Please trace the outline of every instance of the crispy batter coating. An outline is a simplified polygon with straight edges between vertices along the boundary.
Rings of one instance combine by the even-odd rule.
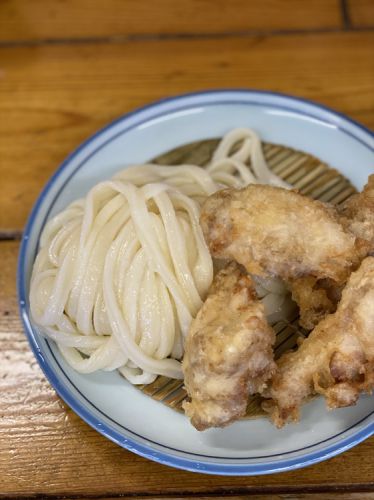
[[[340,220],[344,227],[357,237],[359,240],[357,243],[361,250],[361,258],[374,253],[374,174],[369,176],[368,181],[362,192],[352,196],[345,202],[339,210],[340,214]]]
[[[362,192],[352,196],[339,208],[339,222],[343,225],[344,229],[352,234],[356,237],[355,245],[357,252],[357,256],[352,263],[351,270],[356,270],[362,259],[370,254],[374,254],[374,175],[370,175],[367,183]],[[341,286],[332,280],[318,280],[312,276],[308,276],[294,280],[290,283],[293,299],[298,303],[300,310],[300,325],[309,330],[313,329],[326,315],[335,311],[341,295]]]
[[[356,258],[355,237],[344,229],[339,223],[334,209],[318,201],[313,200],[296,192],[266,185],[250,185],[241,190],[227,189],[218,192],[208,198],[202,208],[201,223],[207,243],[214,257],[233,259],[243,265],[249,272],[261,275],[265,274],[276,275],[288,281],[302,276],[313,276],[317,278],[329,278],[342,283],[347,277],[352,263]]]
[[[272,347],[275,340],[275,335],[271,327],[267,323],[263,306],[257,298],[252,280],[237,264],[232,263],[217,274],[207,299],[192,324],[186,340],[183,366],[185,386],[191,401],[183,404],[184,410],[197,430],[202,430],[212,427],[223,427],[245,415],[248,396],[262,390],[266,382],[274,372],[275,366]]]
[[[327,314],[335,312],[340,297],[339,293],[340,287],[330,280],[319,280],[311,275],[293,280],[289,283],[293,300],[298,304],[300,317],[299,324],[307,330],[312,330]]]
[[[335,314],[331,314],[321,321],[297,351],[285,354],[277,362],[278,368],[265,395],[272,399],[263,403],[264,409],[269,412],[275,425],[281,427],[289,420],[298,421],[300,405],[311,395],[317,393],[325,395],[328,409],[354,405],[362,391],[371,392],[374,387],[374,257],[366,257],[357,272],[352,273],[342,293],[342,298]]]

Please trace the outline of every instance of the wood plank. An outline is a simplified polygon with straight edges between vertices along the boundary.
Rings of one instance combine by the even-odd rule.
[[[47,0],[9,0],[0,2],[0,40],[6,41],[127,36],[128,35],[141,35],[213,33],[223,33],[253,30],[257,31],[307,29],[328,29],[341,27],[341,17],[338,0],[288,0],[287,5],[281,0],[246,0],[216,0],[212,1],[200,0],[115,0],[66,0],[62,2],[51,2]]]
[[[137,494],[157,497],[164,493],[174,497],[236,495],[242,498],[250,494],[271,494],[292,493],[294,498],[302,498],[301,493],[348,491],[374,491],[374,436],[351,450],[326,462],[293,472],[258,477],[225,477],[201,475],[177,470],[148,461],[122,449],[95,432],[78,418],[56,395],[46,380],[33,357],[23,332],[18,314],[15,293],[15,273],[18,244],[14,242],[0,242],[0,259],[2,266],[0,277],[0,496],[15,495],[64,495],[68,497],[75,495],[112,496]]]
[[[287,493],[283,494],[272,494],[236,495],[225,495],[224,500],[317,500],[317,498],[322,498],[320,493],[297,493],[297,496],[293,493]],[[374,494],[365,492],[353,493],[346,493],[339,492],[335,493],[323,493],[323,500],[373,500]],[[203,496],[199,495],[198,497],[194,496],[167,496],[168,500],[197,500],[211,500],[213,496]],[[166,498],[162,495],[158,496],[136,496],[136,500],[157,500],[155,499]],[[115,500],[116,497],[101,497],[100,500]],[[130,498],[125,496],[120,498]]]
[[[354,27],[374,27],[374,0],[348,0],[348,12],[351,22]]]
[[[237,37],[213,40],[138,42],[115,44],[86,44],[0,49],[0,176],[2,188],[8,195],[0,197],[0,230],[20,230],[40,189],[57,166],[71,150],[96,130],[117,116],[156,99],[185,92],[218,87],[250,87],[286,92],[313,99],[347,114],[369,126],[374,126],[374,60],[372,56],[374,45],[374,33],[347,33],[259,37]]]

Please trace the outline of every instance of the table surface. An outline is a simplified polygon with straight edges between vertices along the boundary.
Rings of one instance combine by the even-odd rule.
[[[262,0],[122,0],[69,0],[52,2],[47,0],[4,0],[0,5],[0,255],[2,264],[0,274],[0,496],[31,496],[113,498],[121,496],[185,498],[225,496],[238,499],[252,494],[262,498],[351,498],[374,498],[374,437],[351,450],[326,462],[297,471],[261,477],[229,477],[207,476],[175,470],[146,460],[116,446],[94,431],[77,417],[57,396],[46,380],[31,353],[18,316],[15,283],[17,253],[26,217],[42,186],[64,157],[86,137],[117,116],[156,99],[185,92],[214,88],[245,87],[280,91],[316,100],[349,115],[369,127],[374,127],[374,0]]]

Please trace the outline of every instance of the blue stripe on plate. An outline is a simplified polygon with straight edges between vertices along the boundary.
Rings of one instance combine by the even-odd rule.
[[[157,109],[166,103],[178,103],[185,100],[190,101],[186,106],[178,107],[178,111],[190,109],[199,105],[239,104],[271,107],[313,118],[337,128],[374,152],[374,145],[367,142],[342,126],[340,122],[346,122],[373,139],[374,135],[370,130],[351,119],[326,107],[305,99],[293,97],[278,93],[243,89],[233,90],[229,89],[192,93],[164,99],[138,109],[119,118],[97,132],[77,148],[61,165],[47,183],[34,206],[27,223],[21,245],[17,273],[17,282],[20,312],[31,347],[40,365],[51,384],[62,398],[79,416],[100,433],[116,443],[140,455],[164,464],[191,471],[227,475],[245,475],[264,474],[300,468],[321,461],[344,451],[357,444],[374,433],[374,422],[370,422],[360,431],[316,452],[310,452],[301,457],[258,464],[225,464],[220,462],[214,463],[179,457],[171,453],[154,450],[151,445],[143,445],[132,438],[126,438],[109,424],[108,425],[98,421],[86,406],[82,405],[74,394],[75,390],[93,408],[108,420],[131,434],[144,439],[112,419],[89,401],[72,382],[64,371],[54,354],[48,342],[46,343],[64,377],[74,390],[67,386],[43,357],[39,344],[38,335],[33,330],[28,317],[28,300],[26,292],[25,259],[28,247],[28,241],[37,215],[46,196],[58,178],[74,158],[96,139],[116,125],[147,110]],[[233,461],[242,460],[251,460],[276,457],[303,451],[333,440],[359,425],[373,415],[374,411],[343,431],[329,438],[309,446],[281,454],[246,458],[216,457],[189,453],[147,440],[161,448],[190,456],[208,459]],[[41,227],[43,227],[60,193],[75,173],[90,159],[110,142],[134,128],[150,120],[170,114],[173,110],[167,110],[123,129],[110,138],[84,158],[63,183],[54,197],[45,216]],[[291,107],[300,103],[327,113],[329,119]],[[270,97],[280,98],[289,102],[290,106],[285,106],[265,101]],[[195,98],[214,97],[214,102],[196,102]],[[241,101],[240,96],[249,98]]]

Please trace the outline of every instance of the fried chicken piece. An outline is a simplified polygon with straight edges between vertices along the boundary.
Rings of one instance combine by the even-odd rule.
[[[344,287],[345,283],[339,284],[330,278],[318,279],[312,276],[307,276],[289,281],[289,287],[291,291],[293,300],[296,302],[299,308],[299,325],[307,330],[311,330],[328,314],[334,313],[341,298],[341,294]]]
[[[297,351],[284,354],[277,362],[278,369],[272,379],[271,385],[264,395],[272,399],[263,403],[264,409],[270,413],[273,421],[277,427],[281,427],[289,420],[297,421],[299,417],[299,407],[312,395],[317,393],[325,395],[327,405],[329,409],[354,405],[362,391],[371,392],[374,387],[374,257],[366,257],[357,272],[352,273],[342,293],[342,298],[335,313],[328,316],[320,322],[307,339],[303,341]]]
[[[298,305],[300,314],[299,323],[305,330],[312,330],[327,314],[335,312],[339,298],[338,292],[340,288],[330,283],[330,287],[325,280],[319,280],[311,275],[293,280],[289,283],[292,294],[292,298]],[[333,297],[330,292],[334,293]]]
[[[362,192],[352,196],[339,208],[340,220],[344,227],[358,238],[357,246],[360,247],[361,258],[374,253],[374,174],[369,176],[368,181]]]
[[[245,415],[248,396],[262,390],[275,369],[272,347],[275,341],[275,334],[266,321],[264,307],[257,297],[252,279],[235,263],[231,263],[217,274],[207,299],[192,324],[186,340],[183,363],[184,383],[191,401],[183,404],[185,412],[197,430],[202,430],[212,427],[223,427]]]
[[[209,197],[202,207],[201,222],[205,238],[214,257],[234,259],[245,267],[249,273],[261,275],[267,274],[279,276],[287,281],[304,276],[313,276],[317,278],[330,278],[341,284],[347,278],[352,262],[356,259],[355,236],[344,230],[338,221],[335,209],[320,202],[311,199],[296,192],[266,185],[250,185],[241,190],[227,189],[218,192]]]
[[[355,245],[357,252],[357,256],[352,263],[351,270],[356,270],[362,259],[370,254],[374,254],[374,175],[370,175],[367,183],[362,192],[352,196],[338,209],[339,216],[339,221],[343,226],[346,231],[352,233],[356,238]],[[337,304],[340,299],[342,286],[330,279],[318,280],[312,276],[309,276],[291,281],[290,286],[293,298],[299,306],[300,310],[300,325],[309,330],[313,329],[327,314],[335,312]]]

